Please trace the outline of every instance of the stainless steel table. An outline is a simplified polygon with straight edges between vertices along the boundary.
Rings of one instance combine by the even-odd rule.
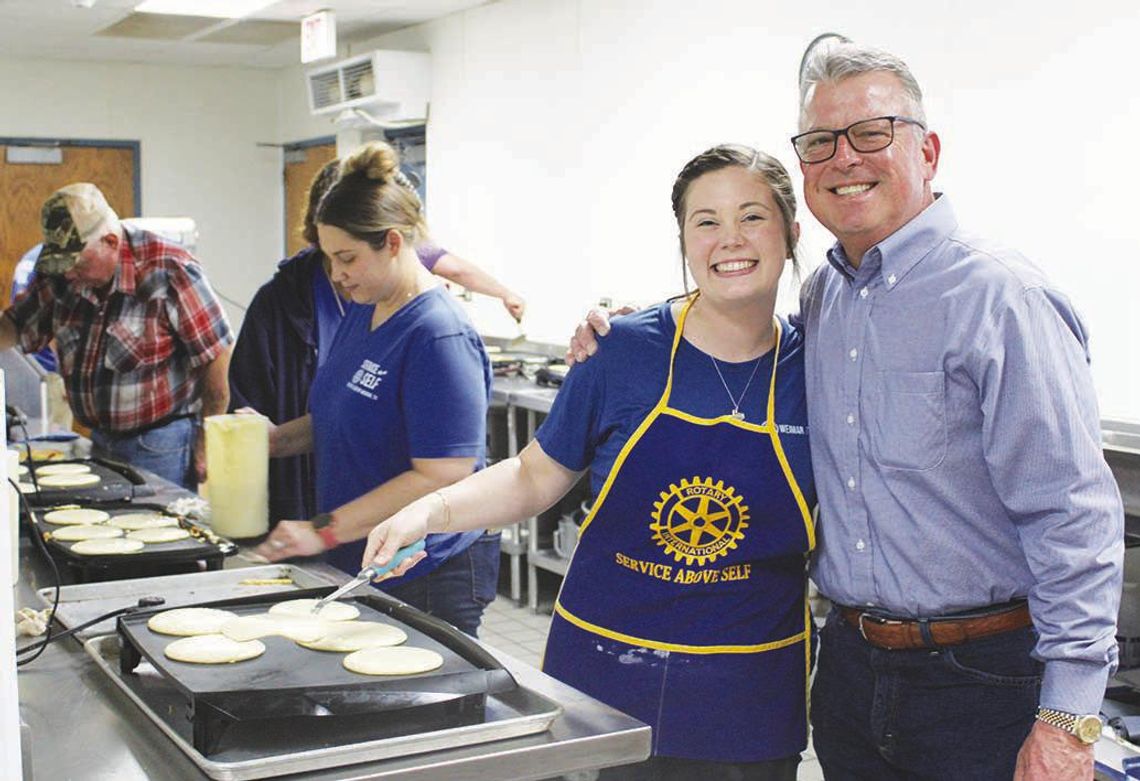
[[[50,646],[40,658],[20,670],[18,680],[21,712],[31,735],[32,768],[36,778],[55,779],[203,779],[205,775],[107,679],[73,639],[66,639]],[[294,777],[318,779],[407,779],[417,781],[503,781],[548,778],[571,772],[636,762],[649,755],[650,728],[521,663],[498,653],[520,684],[560,703],[565,710],[547,733],[377,762],[345,766]],[[50,572],[40,553],[32,549],[30,540],[21,541],[21,580],[17,589],[17,606],[40,606],[35,590],[50,584]]]
[[[517,455],[519,450],[519,439],[515,411],[514,399],[520,393],[536,389],[534,383],[528,378],[521,376],[495,377],[492,386],[492,406],[506,407],[506,437],[507,449],[504,455],[507,459]],[[522,560],[528,550],[528,529],[525,521],[502,528],[501,551],[509,557],[509,579],[510,597],[516,605],[521,603],[522,581]]]
[[[538,520],[535,516],[526,520],[528,535],[527,559],[528,589],[528,607],[533,612],[538,613],[538,569],[553,572],[560,576],[565,576],[568,562],[550,548],[539,548]],[[533,383],[511,395],[510,404],[518,408],[526,410],[527,429],[526,436],[527,441],[533,438],[537,427],[538,415],[549,413],[558,389],[537,387]]]

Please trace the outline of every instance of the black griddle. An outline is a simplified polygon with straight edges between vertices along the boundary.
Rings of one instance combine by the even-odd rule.
[[[504,351],[496,353],[488,353],[494,376],[517,376],[521,374],[528,375],[535,370],[551,362],[552,359],[547,356],[537,353]]]
[[[37,490],[22,494],[32,506],[41,507],[69,504],[96,506],[112,502],[121,502],[155,495],[155,491],[141,474],[128,464],[105,458],[54,460],[24,462],[29,470],[60,464],[83,464],[89,466],[92,473],[100,476],[101,481],[93,485],[70,487],[56,487],[42,486],[28,474],[20,475],[20,482],[35,486]]]
[[[245,745],[266,740],[266,736],[292,730],[307,735],[328,734],[331,746],[479,723],[483,720],[486,696],[515,690],[518,686],[509,672],[486,650],[453,627],[374,589],[370,594],[346,600],[361,609],[360,620],[378,620],[399,626],[409,634],[406,645],[434,650],[444,657],[444,665],[436,670],[412,676],[366,676],[343,668],[344,653],[314,651],[280,636],[262,638],[267,650],[258,658],[231,664],[190,664],[167,659],[162,649],[179,638],[152,632],[145,624],[160,609],[120,616],[116,626],[121,641],[120,674],[131,675],[144,660],[176,688],[186,702],[186,717],[193,725],[193,747],[206,757],[233,745]],[[332,592],[333,586],[316,589],[254,596],[196,605],[228,610],[239,615],[263,613],[282,599],[319,598]]]
[[[35,509],[32,514],[31,521],[34,531],[42,536],[53,559],[67,567],[77,582],[107,581],[200,571],[203,567],[207,570],[217,570],[222,568],[225,557],[237,552],[237,546],[230,540],[217,536],[211,531],[181,516],[175,516],[180,527],[192,533],[190,538],[167,543],[147,544],[138,553],[96,556],[77,554],[70,551],[75,542],[57,540],[49,533],[68,527],[47,523],[42,517],[51,510],[83,506],[105,511],[112,516],[134,513],[155,513],[169,515],[160,504],[118,502],[86,505],[79,502]]]
[[[570,368],[565,363],[557,362],[543,367],[538,370],[535,376],[535,383],[544,387],[561,387]]]

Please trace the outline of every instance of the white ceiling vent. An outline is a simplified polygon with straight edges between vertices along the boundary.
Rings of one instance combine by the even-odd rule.
[[[383,50],[378,50],[370,53],[309,70],[306,74],[311,113],[318,115],[334,113],[353,108],[367,108],[390,119],[425,118],[430,91],[430,56],[426,53]]]

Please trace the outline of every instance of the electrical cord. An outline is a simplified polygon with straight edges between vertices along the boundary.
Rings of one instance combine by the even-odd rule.
[[[19,428],[23,433],[23,444],[25,448],[27,466],[31,480],[37,494],[40,493],[31,444],[31,438],[26,426],[27,418],[18,408],[8,405],[6,410],[9,428]],[[24,505],[28,512],[30,521],[30,508],[24,499]],[[17,487],[17,491],[23,500],[23,495]]]
[[[30,663],[39,657],[53,638],[52,625],[60,599],[61,575],[55,561],[32,520],[32,509],[27,499],[19,490],[18,485],[10,476],[7,481],[17,493],[26,513],[30,536],[36,541],[52,570],[54,582],[54,596],[47,627],[47,634],[41,645],[35,646],[39,649],[32,657],[17,661],[17,667]],[[17,654],[32,650],[31,646],[25,649],[18,649]],[[29,466],[29,470],[34,476],[34,469]],[[30,445],[29,447],[29,463],[30,461]]]
[[[16,651],[17,655],[29,652],[36,649],[42,649],[51,643],[73,635],[89,627],[111,618],[164,604],[166,599],[156,596],[141,597],[136,604],[113,610],[60,633],[48,637],[42,640],[36,641]],[[25,662],[17,662],[18,665],[26,663],[37,657],[33,657]]]

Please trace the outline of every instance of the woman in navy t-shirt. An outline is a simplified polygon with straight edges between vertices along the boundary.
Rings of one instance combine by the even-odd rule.
[[[318,515],[312,519],[280,521],[259,550],[272,559],[325,553],[329,562],[354,576],[358,571],[367,531],[410,501],[470,474],[484,465],[486,416],[492,374],[481,340],[464,314],[421,263],[414,247],[426,231],[417,195],[397,181],[398,159],[388,144],[371,143],[345,161],[339,178],[319,203],[316,219],[321,249],[331,262],[330,277],[351,298],[326,360],[317,373],[309,395],[309,414],[276,427],[270,437],[271,457],[315,453]],[[431,535],[426,543],[426,559],[414,572],[379,583],[380,588],[474,635],[485,605],[494,598],[498,568],[498,538],[474,529]]]
[[[535,440],[518,456],[421,499],[371,532],[363,562],[387,562],[398,548],[431,533],[510,523],[541,511],[562,497],[588,469],[596,496],[558,597],[543,664],[545,672],[653,726],[652,759],[638,768],[619,768],[617,777],[643,779],[793,779],[806,740],[811,618],[806,601],[806,561],[815,541],[811,511],[815,498],[808,447],[802,340],[796,329],[774,315],[778,282],[798,237],[793,189],[787,173],[776,159],[743,147],[721,145],[687,163],[674,185],[673,204],[685,260],[700,292],[617,321],[598,356],[571,370]]]

